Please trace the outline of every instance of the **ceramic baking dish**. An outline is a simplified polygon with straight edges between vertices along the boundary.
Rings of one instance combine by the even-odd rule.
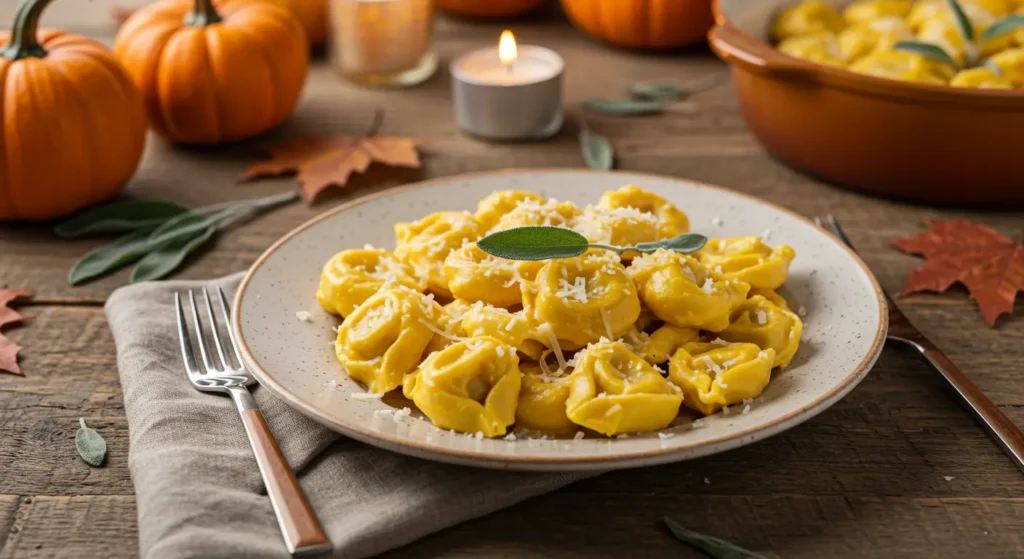
[[[743,116],[754,133],[769,151],[783,162],[830,182],[881,195],[922,202],[983,206],[1009,205],[1024,206],[1024,90],[971,89],[889,80],[808,62],[782,54],[770,45],[769,29],[774,14],[796,0],[715,0],[714,7],[716,25],[709,34],[709,42],[716,53],[730,65]],[[832,4],[841,7],[850,1],[831,0]]]

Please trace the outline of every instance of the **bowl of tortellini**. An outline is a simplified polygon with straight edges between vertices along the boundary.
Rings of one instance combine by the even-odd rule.
[[[1014,0],[716,0],[716,25],[708,37],[715,52],[730,64],[744,118],[766,148],[785,163],[831,182],[880,195],[922,202],[979,206],[1024,205],[1024,189],[1020,185],[1024,161],[1014,153],[1024,139],[1024,2]]]
[[[475,212],[435,211],[415,221],[395,223],[395,250],[370,247],[341,250],[324,263],[316,297],[323,310],[340,318],[335,347],[339,368],[372,394],[399,393],[438,428],[483,438],[516,437],[515,431],[555,436],[591,433],[612,438],[664,430],[683,412],[705,417],[738,405],[739,414],[767,387],[773,372],[787,368],[799,349],[803,321],[777,291],[786,281],[796,252],[787,244],[771,246],[758,235],[709,239],[697,252],[641,246],[687,234],[691,226],[686,212],[660,196],[631,184],[605,193],[585,207],[525,190],[497,190],[480,200]],[[482,237],[522,227],[570,229],[597,246],[637,247],[619,252],[593,247],[575,256],[515,261],[486,252]]]

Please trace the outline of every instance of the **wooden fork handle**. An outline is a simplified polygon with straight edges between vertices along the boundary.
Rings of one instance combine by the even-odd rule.
[[[308,500],[275,440],[263,415],[257,407],[239,410],[248,437],[289,552],[293,555],[302,555],[322,552],[331,549],[331,544]]]
[[[971,412],[992,435],[1018,468],[1024,472],[1024,433],[1007,417],[999,409],[948,357],[935,347],[929,349],[921,348],[922,354],[930,363],[952,386],[969,406]]]

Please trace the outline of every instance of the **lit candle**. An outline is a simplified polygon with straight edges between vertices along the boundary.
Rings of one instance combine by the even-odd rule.
[[[526,45],[517,46],[511,31],[503,31],[498,46],[471,52],[453,61],[451,67],[453,98],[456,120],[461,130],[473,135],[494,140],[523,140],[548,138],[557,133],[563,123],[562,84],[565,65],[563,59],[553,51],[538,46]]]

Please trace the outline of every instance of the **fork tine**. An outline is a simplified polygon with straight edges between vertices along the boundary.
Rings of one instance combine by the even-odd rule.
[[[186,371],[190,378],[198,376],[200,373],[191,343],[185,319],[184,310],[181,301],[180,294],[175,292],[175,306],[179,337],[183,359],[186,369]]]
[[[830,227],[837,236],[848,246],[852,247],[852,244],[849,239],[845,234],[838,221],[832,214],[828,214],[827,218]]]
[[[207,348],[202,327],[202,322],[199,317],[198,307],[196,303],[193,290],[189,290],[189,298],[191,306],[192,315],[196,326],[197,334],[197,340],[201,356],[208,374],[220,371],[214,367]]]
[[[232,349],[240,367],[245,368],[244,362],[238,349],[238,344],[231,326],[231,318],[230,307],[228,303],[227,298],[222,288],[218,285],[219,300],[221,309],[225,317],[225,320],[228,325],[227,329]]]
[[[204,288],[203,291],[205,302],[206,310],[210,320],[210,328],[212,332],[215,347],[220,360],[223,365],[225,370],[234,368],[228,360],[219,332],[218,323],[214,313],[210,295],[208,289]]]

